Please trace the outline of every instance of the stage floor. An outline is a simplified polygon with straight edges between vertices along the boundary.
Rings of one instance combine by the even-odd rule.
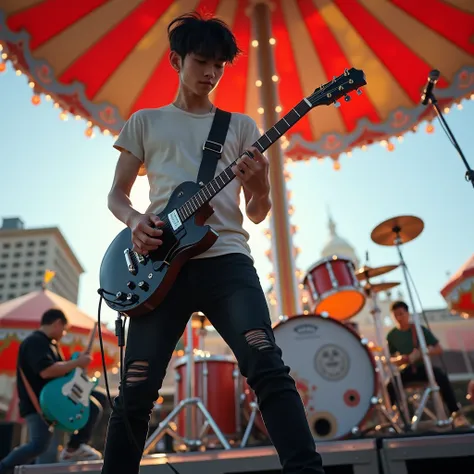
[[[354,440],[318,443],[318,448],[328,473],[350,472],[354,474],[408,474],[408,470],[404,466],[403,459],[433,460],[437,458],[461,458],[472,459],[473,469],[464,472],[474,472],[474,432],[421,436],[396,437],[375,439],[371,438]],[[281,468],[273,447],[259,447],[255,448],[240,448],[228,450],[219,450],[196,453],[172,454],[157,454],[144,457],[140,474],[172,474],[171,469],[165,464],[168,460],[182,474],[228,474],[232,473],[245,474],[279,474]],[[72,464],[59,464],[35,466],[23,466],[15,468],[15,474],[62,474],[82,472],[100,474],[102,462],[83,462]]]

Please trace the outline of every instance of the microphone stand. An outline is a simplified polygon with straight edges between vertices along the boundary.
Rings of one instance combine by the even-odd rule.
[[[465,176],[466,181],[470,182],[474,189],[474,171],[470,167],[455,137],[445,119],[438,105],[437,99],[431,91],[428,96],[428,101],[433,107],[439,119],[443,126],[445,132],[456,150],[459,154],[467,170]]]

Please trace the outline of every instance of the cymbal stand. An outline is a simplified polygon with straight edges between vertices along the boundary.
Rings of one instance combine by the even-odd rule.
[[[412,310],[413,321],[423,360],[429,384],[425,391],[413,417],[411,426],[412,430],[416,430],[426,407],[430,395],[433,400],[437,422],[437,426],[446,426],[451,425],[452,420],[447,417],[443,402],[441,396],[439,387],[436,382],[434,375],[433,368],[428,352],[427,346],[420,320],[420,315],[415,309],[415,305],[413,296],[409,282],[407,266],[402,254],[400,246],[403,244],[400,234],[401,229],[398,227],[394,227],[393,230],[396,235],[395,243],[398,253]]]
[[[186,326],[187,336],[186,353],[187,357],[186,370],[186,386],[187,398],[183,399],[158,426],[145,442],[144,454],[149,454],[163,436],[167,433],[181,445],[185,445],[190,450],[199,450],[203,444],[203,440],[209,427],[213,430],[222,446],[227,450],[232,448],[200,398],[195,396],[195,374],[193,334],[192,321],[190,320]],[[178,417],[182,410],[186,410],[186,434],[184,438],[171,428],[170,423]],[[205,420],[204,425],[199,434],[197,432],[197,409],[201,412]]]
[[[382,353],[386,363],[379,364],[379,372],[382,372],[384,367],[388,367],[388,371],[389,379],[393,386],[398,404],[398,408],[400,412],[400,418],[404,426],[404,431],[409,431],[410,428],[408,424],[409,416],[408,406],[399,371],[394,371],[390,362],[390,354],[384,336],[382,321],[381,316],[381,311],[378,305],[376,293],[369,288],[366,293],[372,304],[370,312],[374,319],[374,323],[376,331],[376,342],[377,346],[382,348]],[[379,387],[382,397],[382,403],[378,405],[378,408],[394,429],[398,432],[402,431],[399,426],[395,421],[396,415],[393,410],[386,384],[381,379]]]

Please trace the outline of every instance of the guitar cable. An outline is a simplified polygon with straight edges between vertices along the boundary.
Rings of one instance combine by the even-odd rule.
[[[103,289],[99,289],[98,293],[100,297],[98,307],[98,330],[102,364],[104,375],[104,379],[108,401],[112,412],[116,410],[111,396],[107,373],[107,369],[105,361],[105,355],[101,327],[101,314],[102,300],[104,299],[108,301],[104,294],[104,293],[113,294]],[[124,378],[124,357],[125,335],[125,327],[126,321],[122,319],[122,315],[119,311],[115,324],[115,335],[117,336],[120,354],[120,385],[122,386]],[[142,457],[143,450],[140,448],[139,444],[134,435],[127,415],[125,395],[124,394],[125,390],[121,390],[120,395],[123,409],[121,414],[129,439]],[[166,465],[172,470],[174,474],[180,474],[178,470],[167,460]]]

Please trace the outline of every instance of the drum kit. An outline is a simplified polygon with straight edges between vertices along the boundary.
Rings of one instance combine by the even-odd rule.
[[[317,441],[338,440],[370,431],[396,433],[415,431],[430,397],[434,404],[437,426],[447,426],[452,420],[447,418],[434,377],[419,316],[416,312],[408,277],[408,271],[400,247],[420,235],[424,227],[423,220],[413,216],[399,216],[382,222],[371,233],[372,240],[379,245],[396,247],[399,259],[399,264],[375,267],[367,266],[357,269],[351,260],[342,256],[334,256],[320,260],[309,269],[303,281],[310,298],[311,314],[281,317],[273,328],[277,345],[281,348],[285,362],[289,366],[304,405],[312,434]],[[185,355],[175,361],[175,407],[147,439],[144,454],[150,453],[164,435],[169,433],[180,450],[200,450],[216,446],[228,449],[247,446],[251,435],[258,439],[269,439],[253,392],[239,372],[236,360],[232,356],[214,355],[203,351],[205,334],[210,323],[202,313],[194,313],[187,326],[187,344]],[[377,298],[378,293],[396,287],[400,282],[372,282],[374,278],[388,273],[400,267],[402,269],[413,313],[413,318],[428,379],[427,387],[415,414],[410,420],[408,405],[401,380],[399,369],[390,363],[390,355],[384,336],[383,322]],[[357,333],[350,320],[360,312],[369,303],[375,329],[375,341],[370,342]],[[392,405],[386,386],[391,381],[397,397],[396,404]],[[193,346],[193,328],[199,328],[199,349]],[[372,425],[370,420],[378,420]]]

